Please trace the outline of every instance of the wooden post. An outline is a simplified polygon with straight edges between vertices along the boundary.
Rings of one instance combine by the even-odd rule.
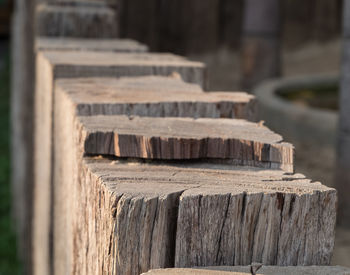
[[[334,235],[336,191],[317,183],[312,183],[301,175],[286,176],[280,171],[245,170],[236,167],[230,170],[211,167],[160,165],[100,159],[85,159],[80,166],[78,181],[65,192],[71,203],[67,210],[72,218],[73,249],[77,252],[71,262],[75,272],[80,273],[84,270],[88,274],[139,274],[153,268],[222,265],[242,265],[257,261],[269,265],[325,265],[329,264],[333,247]]]
[[[350,103],[350,0],[344,0],[343,34],[343,52],[341,72],[340,90],[339,107],[340,105],[339,125],[337,147],[337,172],[335,185],[339,193],[339,217],[338,222],[343,225],[350,227],[350,203],[349,199],[350,191],[350,107],[349,109]]]
[[[258,260],[266,264],[295,265],[328,264],[333,249],[336,199],[335,190],[310,181],[300,174],[291,175],[279,170],[269,170],[210,163],[209,159],[185,160],[187,152],[195,152],[188,147],[178,151],[184,153],[176,163],[157,160],[143,162],[119,159],[110,159],[116,151],[117,146],[106,141],[116,140],[104,130],[126,130],[132,140],[132,134],[150,131],[155,138],[159,130],[170,140],[172,135],[184,136],[183,144],[194,145],[197,138],[202,135],[215,142],[215,136],[223,136],[218,128],[225,132],[225,139],[232,135],[228,129],[237,134],[253,136],[249,123],[242,121],[243,129],[231,128],[235,122],[222,119],[213,120],[213,124],[205,125],[205,131],[201,131],[203,120],[192,121],[184,118],[162,118],[132,117],[112,116],[111,109],[121,113],[119,105],[128,103],[118,91],[105,81],[106,86],[98,85],[100,91],[93,95],[86,92],[99,83],[96,79],[79,80],[75,82],[62,79],[56,83],[55,95],[54,199],[55,227],[60,234],[53,240],[65,249],[66,257],[57,259],[59,271],[94,274],[111,273],[139,274],[153,268],[179,266],[232,264],[239,265]],[[156,113],[164,103],[157,97],[158,104],[137,106],[137,100],[148,102],[146,93],[155,94],[151,89],[143,89],[138,96],[130,94],[135,110],[148,108]],[[132,149],[126,141],[118,152],[141,152],[143,148],[153,149],[161,148],[163,153],[172,150],[165,144],[159,147],[137,144],[138,138]],[[256,127],[257,137],[272,141],[279,136],[261,127]],[[145,79],[130,79],[129,83],[140,87],[139,83],[145,83]],[[208,94],[189,90],[188,101],[191,94],[199,98]],[[82,157],[91,154],[102,154],[109,157]],[[203,145],[201,151],[210,153],[209,146]],[[164,95],[174,93],[175,89],[163,91]],[[172,120],[179,121],[182,131]],[[172,109],[169,98],[166,107]],[[137,126],[142,119],[142,128]],[[186,138],[191,139],[191,143],[186,143]],[[128,104],[124,110],[131,110]],[[197,137],[191,138],[197,130]],[[121,84],[127,91],[127,85]],[[91,133],[97,133],[93,139]],[[223,126],[215,128],[214,124]],[[92,147],[99,150],[90,151]],[[159,86],[153,81],[155,88]],[[68,270],[61,269],[68,266]]]
[[[242,87],[246,90],[250,90],[262,80],[279,76],[281,68],[280,51],[280,0],[269,0],[265,1],[253,0],[245,0],[242,48],[241,57],[241,67]]]
[[[52,115],[54,110],[54,83],[56,79],[63,78],[94,77],[94,76],[109,77],[135,76],[146,75],[168,75],[176,71],[185,80],[189,82],[205,85],[206,81],[205,74],[205,67],[202,63],[196,62],[191,62],[181,57],[169,54],[127,53],[80,51],[45,51],[37,54],[37,82],[35,100],[36,100],[35,109],[36,118],[35,125],[35,150],[34,197],[34,238],[36,246],[34,256],[40,259],[45,259],[44,263],[47,269],[53,268],[53,263],[49,262],[54,258],[60,259],[60,254],[52,255],[55,253],[50,243],[50,235],[53,229],[51,212],[52,178],[52,147],[54,143],[54,137],[52,133],[55,123]],[[58,272],[58,274],[66,274],[63,272]],[[63,254],[66,248],[62,248]],[[62,264],[60,268],[66,268]]]
[[[84,200],[85,191],[79,189],[86,187],[84,179],[76,181],[77,177],[81,173],[86,173],[86,169],[82,164],[82,160],[84,140],[80,136],[82,130],[77,121],[77,116],[94,116],[107,117],[114,114],[125,114],[157,116],[185,116],[210,115],[217,116],[221,112],[226,113],[225,104],[220,104],[220,98],[235,104],[231,105],[235,111],[228,112],[232,115],[240,113],[239,109],[246,109],[255,106],[251,96],[244,94],[218,94],[204,93],[197,85],[187,84],[176,78],[154,77],[122,78],[118,80],[105,78],[90,78],[74,80],[64,79],[58,81],[55,89],[54,132],[54,181],[53,185],[54,213],[54,246],[59,246],[65,257],[55,258],[55,269],[58,273],[69,272],[75,268],[79,271],[85,263],[80,261],[86,260],[84,255],[77,257],[73,251],[79,251],[88,243],[80,243],[80,236],[86,236],[87,231],[78,225],[85,215],[72,212],[73,207],[83,207],[77,200]],[[154,259],[153,261],[170,264],[173,251],[167,250],[167,246],[157,246],[155,250],[158,256],[162,254],[161,259]],[[168,239],[166,227],[158,238]],[[111,255],[109,264],[105,266],[106,270],[110,270],[113,261],[115,261]],[[99,189],[99,185],[94,185],[91,199]],[[176,210],[165,201],[164,207],[168,207],[172,212]],[[95,243],[101,249],[106,249],[105,243]],[[169,195],[170,202],[174,201],[174,195]],[[96,262],[94,268],[101,269]],[[61,270],[68,265],[71,269]],[[135,274],[138,269],[131,268]],[[107,208],[106,216],[110,215]],[[72,224],[75,218],[77,224]],[[127,257],[124,251],[122,257]],[[127,259],[124,264],[130,264]],[[91,93],[92,86],[95,91]],[[96,269],[89,272],[95,273]],[[221,105],[223,109],[217,109]],[[78,191],[73,191],[78,187]],[[106,196],[110,196],[107,191]]]
[[[33,165],[34,161],[33,152],[34,105],[35,55],[35,48],[34,43],[38,25],[36,16],[36,2],[43,2],[32,0],[17,0],[15,4],[15,9],[12,34],[12,59],[11,102],[11,181],[13,198],[12,199],[13,204],[12,207],[14,213],[18,235],[19,251],[23,252],[26,263],[25,266],[25,273],[30,274],[31,263],[33,255],[31,252],[32,245],[32,234],[31,230],[32,226],[33,211],[32,207],[33,197]],[[48,22],[40,21],[39,26],[48,28]],[[48,274],[46,270],[42,270],[40,274]],[[103,9],[109,11],[108,7]],[[34,266],[41,266],[39,263]],[[94,35],[90,33],[90,37]]]

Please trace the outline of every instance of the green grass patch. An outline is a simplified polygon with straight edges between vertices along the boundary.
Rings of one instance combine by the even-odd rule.
[[[278,91],[277,94],[281,97],[296,104],[300,105],[309,106],[314,108],[318,108],[332,110],[337,111],[339,107],[338,105],[339,87],[332,85],[327,86],[302,87],[294,89],[286,89]]]
[[[9,58],[7,58],[5,68],[0,73],[0,275],[20,274],[20,264],[17,258],[16,241],[15,234],[12,225],[12,221],[10,211],[11,200],[10,175],[10,152],[9,148],[10,128],[9,117],[10,107],[9,109],[10,104],[9,69]]]

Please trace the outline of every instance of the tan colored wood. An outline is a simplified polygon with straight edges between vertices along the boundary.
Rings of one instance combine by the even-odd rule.
[[[113,115],[119,114],[160,117],[200,117],[223,118],[242,118],[250,120],[256,120],[256,102],[254,96],[241,92],[210,92],[204,93],[198,85],[185,83],[175,77],[148,76],[146,77],[129,77],[119,79],[109,78],[62,79],[57,81],[56,89],[61,89],[67,93],[71,99],[77,106],[79,115],[96,115],[100,114]]]
[[[36,40],[36,51],[46,51],[50,50],[57,51],[100,51],[123,52],[147,52],[149,47],[136,41],[128,39],[94,39],[82,38],[52,37],[38,37]]]
[[[54,246],[60,254],[55,257],[55,271],[59,274],[139,274],[153,268],[183,265],[224,264],[243,264],[254,259],[269,264],[279,261],[288,264],[300,263],[325,264],[329,261],[333,247],[335,218],[336,191],[317,183],[313,183],[300,174],[291,175],[280,170],[266,170],[250,167],[241,167],[180,160],[175,164],[129,162],[104,159],[100,157],[83,159],[85,134],[79,122],[77,105],[70,93],[58,88],[55,92],[54,155],[54,203],[55,223]]]
[[[108,115],[128,113],[132,110],[138,114],[147,114],[163,116],[168,115],[178,116],[182,114],[192,116],[209,114],[216,115],[213,111],[217,106],[217,102],[212,98],[223,97],[226,101],[227,96],[222,96],[209,93],[204,93],[198,85],[185,83],[176,77],[161,77],[149,76],[147,77],[121,78],[116,80],[108,78],[102,79],[98,78],[76,79],[72,80],[68,79],[57,80],[55,91],[54,125],[53,182],[53,197],[54,229],[55,269],[57,273],[71,272],[71,269],[61,269],[69,265],[72,253],[72,240],[66,243],[61,241],[72,235],[72,230],[69,223],[71,219],[69,209],[73,209],[71,203],[75,199],[68,199],[72,194],[72,186],[77,183],[73,180],[81,168],[79,162],[83,153],[77,146],[75,139],[80,140],[75,135],[81,133],[74,128],[75,115],[89,115],[99,114]],[[207,99],[206,104],[215,106],[215,108],[205,108],[200,112],[195,108],[189,109],[186,113],[180,112],[182,106],[173,95],[177,95],[187,101],[186,95],[193,99],[201,97]],[[242,108],[253,98],[244,93],[231,95],[232,102],[243,104]],[[167,108],[171,109],[172,113],[161,111]],[[243,114],[239,107],[236,114]],[[204,104],[193,102],[193,106]],[[164,103],[164,95],[167,100]],[[153,99],[153,95],[158,98]]]
[[[257,261],[272,265],[277,264],[289,265],[328,264],[333,246],[336,204],[336,191],[318,183],[313,183],[300,174],[289,175],[277,170],[264,170],[222,166],[192,165],[162,165],[133,162],[115,161],[98,158],[96,159],[85,159],[81,167],[78,182],[65,191],[72,193],[71,199],[73,204],[69,210],[72,221],[72,225],[73,239],[73,255],[72,265],[76,274],[139,274],[153,268],[177,266],[243,265],[247,262]]]
[[[197,119],[185,118],[160,118],[117,116],[90,116],[79,118],[80,123],[84,137],[84,150],[86,154],[103,155],[110,155],[120,157],[132,157],[150,159],[165,159],[169,160],[178,159],[219,159],[236,164],[272,168],[280,168],[293,173],[293,164],[294,148],[291,144],[283,142],[282,137],[274,133],[267,128],[258,124],[236,119],[218,119],[201,118]]]
[[[278,275],[282,274],[289,275],[310,275],[314,274],[321,275],[346,275],[350,274],[350,269],[346,267],[336,266],[291,266],[286,267],[272,266],[263,266],[256,271],[256,275]],[[196,269],[197,268],[189,269],[178,268],[166,269],[162,269],[152,270],[143,274],[152,275],[171,275],[175,274],[190,275],[208,275],[212,274],[223,275],[243,275],[247,274],[251,275],[251,266],[240,266],[232,267],[226,266],[228,267],[212,267],[206,268],[210,270]]]
[[[134,76],[157,75],[168,76],[175,72],[179,74],[185,82],[194,83],[198,84],[205,88],[207,87],[206,71],[204,63],[189,61],[182,57],[176,55],[164,53],[123,53],[109,52],[53,51],[39,53],[39,58],[47,60],[54,68],[56,74],[60,75],[61,78],[69,78],[76,77],[78,71],[81,77],[92,77],[96,76],[111,77]]]
[[[34,209],[33,238],[35,243],[33,255],[38,259],[46,259],[42,261],[50,266],[50,251],[54,251],[50,244],[49,237],[52,233],[53,227],[50,214],[52,209],[51,204],[52,189],[51,186],[54,175],[52,174],[53,164],[52,165],[53,135],[55,122],[52,116],[54,113],[54,81],[59,78],[68,77],[70,78],[99,76],[108,77],[136,76],[140,74],[149,75],[157,74],[164,75],[177,72],[186,80],[200,83],[204,83],[205,75],[205,68],[202,63],[186,61],[184,58],[172,55],[164,54],[148,54],[114,53],[94,52],[46,51],[37,53],[36,69],[35,118],[34,159],[35,157],[34,178],[34,200]],[[74,111],[71,116],[74,117]]]

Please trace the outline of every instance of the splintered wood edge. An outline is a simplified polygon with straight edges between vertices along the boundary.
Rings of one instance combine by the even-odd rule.
[[[61,78],[71,78],[79,73],[79,77],[91,77],[101,75],[105,77],[142,76],[149,75],[160,75],[167,76],[177,72],[185,82],[196,83],[206,89],[208,88],[206,67],[203,63],[187,60],[182,57],[170,54],[142,53],[127,53],[100,51],[93,52],[91,51],[39,51],[37,55],[41,55],[45,59],[54,67],[55,74]]]
[[[118,79],[112,78],[94,78],[60,79],[56,81],[55,90],[65,93],[69,96],[72,102],[77,105],[77,115],[89,116],[94,115],[133,115],[159,117],[199,117],[222,118],[231,118],[246,119],[250,121],[256,121],[257,108],[255,96],[242,92],[204,92],[198,84],[187,83],[173,76],[169,77],[163,76],[145,76],[143,77],[122,77]]]
[[[116,200],[111,210],[122,235],[118,237],[118,241],[129,242],[132,236],[117,223],[127,223],[128,212],[136,214],[135,206],[147,209],[147,217],[155,220],[139,221],[144,223],[156,224],[149,236],[159,236],[152,246],[151,254],[147,256],[154,265],[163,266],[165,263],[162,254],[172,252],[164,249],[175,239],[175,266],[180,267],[208,265],[219,265],[225,263],[229,265],[243,265],[253,261],[261,261],[267,264],[292,265],[329,264],[334,242],[334,234],[336,203],[336,191],[318,183],[313,183],[300,174],[291,175],[282,173],[282,171],[238,168],[234,170],[225,170],[195,167],[183,167],[145,164],[116,161],[94,158],[86,158],[83,163],[85,174]],[[123,264],[134,266],[136,262],[121,260],[119,264],[121,269],[126,268]],[[120,242],[118,255],[127,258],[127,253]],[[170,235],[162,226],[171,227],[176,237]],[[144,253],[141,247],[137,253]],[[143,235],[134,231],[135,236]],[[212,257],[218,253],[221,257]],[[306,248],[299,247],[302,243]],[[137,218],[130,215],[130,219]],[[202,243],[206,244],[203,248]]]
[[[292,194],[298,196],[307,195],[316,195],[320,192],[336,192],[334,188],[327,187],[319,182],[313,182],[302,174],[298,173],[294,174],[288,173],[281,170],[274,170],[251,167],[234,167],[227,165],[218,165],[198,162],[184,163],[180,162],[172,164],[165,164],[161,162],[144,162],[130,159],[122,160],[107,159],[101,156],[94,157],[85,157],[83,160],[83,166],[99,178],[103,182],[128,182],[133,181],[137,184],[144,182],[148,185],[148,180],[155,181],[150,184],[173,184],[181,186],[184,190],[194,193],[202,194],[207,192],[215,194],[240,193],[254,194],[259,193]],[[156,194],[160,190],[149,188]],[[137,188],[134,192],[140,192]],[[211,186],[213,190],[207,188]],[[146,175],[151,176],[148,179]]]
[[[161,118],[114,116],[91,116],[89,117],[77,117],[77,129],[80,129],[85,153],[96,155],[111,155],[119,157],[132,157],[150,159],[163,159],[167,160],[178,159],[211,159],[224,160],[229,163],[270,168],[277,168],[293,172],[294,148],[291,144],[283,142],[281,137],[266,128],[257,124],[241,120],[227,119],[201,119],[179,118]],[[192,132],[183,132],[182,125]]]
[[[90,78],[64,79],[60,79],[56,81],[56,89],[59,89],[69,94],[74,102],[78,104],[89,103],[129,103],[166,102],[170,102],[174,101],[183,102],[189,101],[195,104],[197,100],[198,103],[203,102],[213,103],[226,102],[230,102],[240,104],[250,104],[255,100],[255,96],[244,92],[231,91],[221,92],[206,92],[205,94],[199,85],[185,82],[181,79],[177,79],[170,76],[139,76],[139,77],[103,78],[94,77]],[[159,97],[152,99],[155,95]],[[135,99],[135,94],[138,97]]]

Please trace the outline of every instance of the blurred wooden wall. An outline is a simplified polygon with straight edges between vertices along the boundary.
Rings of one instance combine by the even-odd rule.
[[[121,36],[133,38],[147,44],[155,51],[170,51],[181,54],[204,52],[213,50],[218,46],[226,45],[234,49],[239,48],[244,4],[244,0],[124,0],[120,0]],[[283,23],[282,30],[283,44],[288,47],[297,47],[310,40],[325,41],[338,36],[340,32],[342,15],[341,6],[341,0],[311,0],[307,1],[299,0],[283,0],[282,11],[282,17]]]

